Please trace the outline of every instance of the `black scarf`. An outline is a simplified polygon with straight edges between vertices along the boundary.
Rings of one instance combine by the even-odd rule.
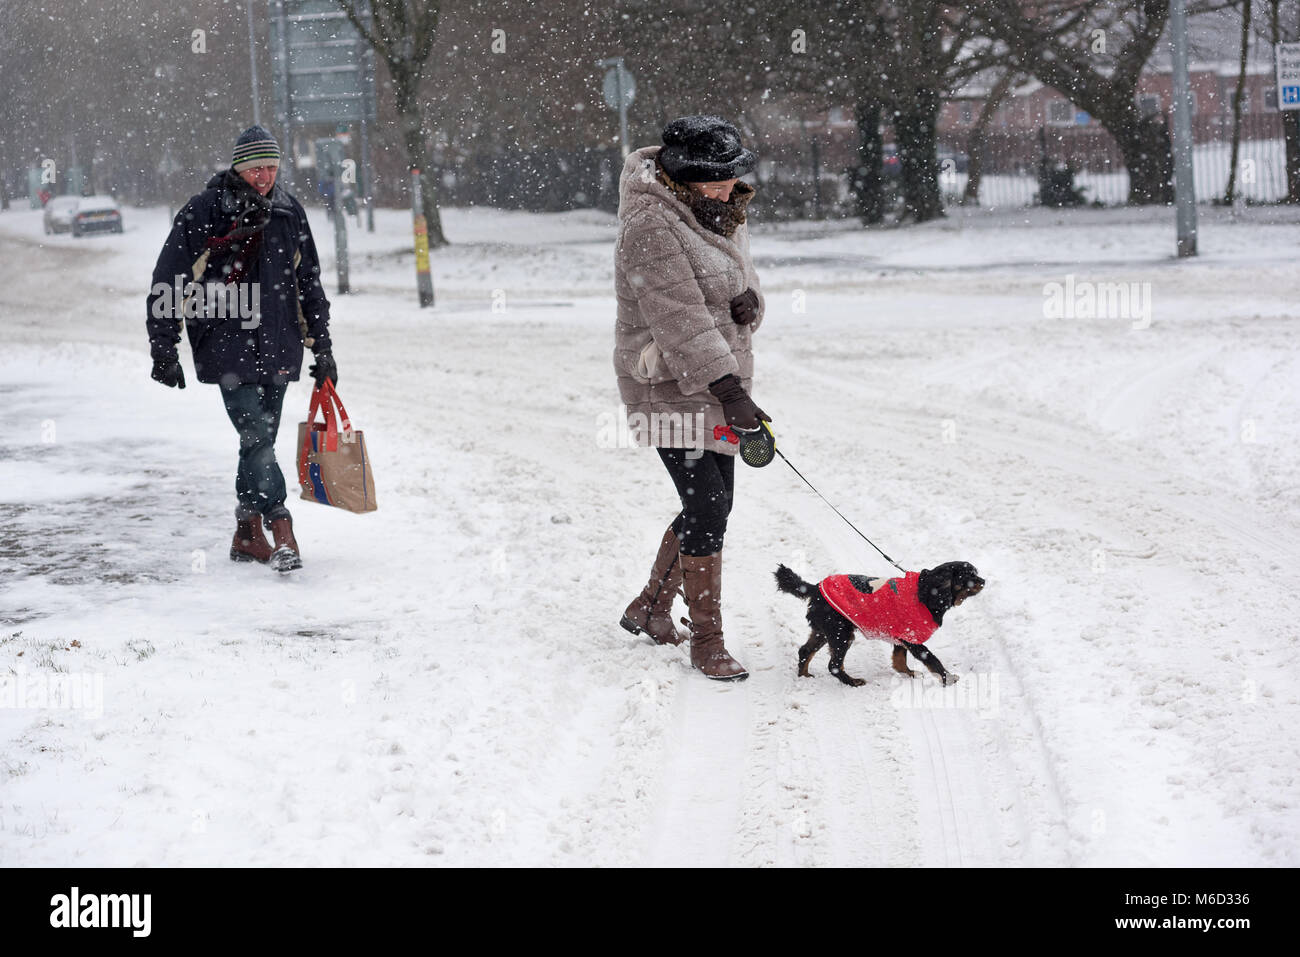
[[[725,201],[705,196],[689,186],[677,182],[669,176],[656,155],[656,171],[659,179],[673,195],[689,207],[697,222],[706,229],[730,239],[739,226],[746,222],[746,208],[755,195],[755,188],[743,182],[737,182],[733,188],[729,199]]]
[[[271,218],[272,201],[269,196],[262,196],[230,168],[220,178],[218,184],[222,191],[220,205],[223,217],[229,217],[230,229],[223,235],[209,238],[204,245],[210,254],[204,276],[228,283],[241,282],[255,269],[260,256],[262,233]]]

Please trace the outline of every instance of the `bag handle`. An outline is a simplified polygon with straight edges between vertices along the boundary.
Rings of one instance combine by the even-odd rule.
[[[337,393],[335,386],[331,380],[325,379],[319,389],[325,396],[327,402],[337,409],[340,430],[348,434],[353,431],[350,419]]]
[[[309,429],[315,424],[315,413],[319,409],[323,415],[326,435],[323,451],[337,451],[338,445],[338,419],[335,411],[332,393],[323,387],[317,387],[313,392],[308,421]]]
[[[302,445],[299,451],[299,480],[304,485],[308,482],[307,461],[311,448],[311,436],[315,429],[317,411],[321,412],[325,421],[325,440],[321,451],[338,451],[338,426],[337,419],[330,396],[323,388],[317,387],[312,393],[307,422],[307,427],[304,431]]]
[[[311,447],[311,435],[314,429],[318,410],[324,416],[325,438],[321,451],[337,452],[341,424],[345,442],[351,441],[352,429],[350,419],[331,381],[327,379],[313,390],[303,442],[298,458],[300,483],[306,485],[308,481],[307,462]]]

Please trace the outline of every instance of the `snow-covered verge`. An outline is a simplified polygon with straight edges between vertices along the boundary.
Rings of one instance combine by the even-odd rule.
[[[127,210],[124,236],[42,237],[38,212],[0,214],[0,674],[31,695],[75,685],[82,708],[0,708],[0,865],[413,864],[1298,865],[1299,857],[1295,564],[1300,557],[1300,420],[1295,215],[1258,209],[1245,222],[1203,209],[1200,259],[1174,262],[1170,211],[964,212],[923,228],[871,231],[814,222],[756,230],[753,246],[770,309],[757,343],[756,398],[773,416],[782,451],[847,515],[908,568],[967,559],[990,581],[984,593],[950,614],[930,647],[965,680],[946,698],[929,678],[895,680],[882,644],[859,641],[847,661],[865,687],[842,687],[817,659],[812,679],[794,676],[803,607],[771,584],[777,561],[810,576],[891,570],[782,464],[739,472],[723,582],[728,644],[753,675],[739,686],[715,686],[690,671],[683,649],[655,648],[616,627],[621,609],[642,582],[675,495],[654,454],[607,441],[618,410],[611,365],[613,219],[594,212],[541,216],[483,210],[445,211],[452,246],[433,255],[438,307],[415,306],[408,213],[380,210],[376,234],[352,233],[354,295],[334,299],[342,394],[375,462],[380,510],[361,517],[290,499],[306,567],[288,578],[228,561],[236,438],[213,388],[194,383],[179,393],[151,381],[141,312],[167,211]],[[1053,288],[1137,282],[1129,314],[1044,316]],[[278,454],[288,468],[309,388],[290,390]],[[327,223],[312,213],[321,254],[332,255]]]

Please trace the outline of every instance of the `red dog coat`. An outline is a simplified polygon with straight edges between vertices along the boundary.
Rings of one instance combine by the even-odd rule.
[[[929,610],[918,598],[919,572],[907,572],[903,578],[890,578],[873,593],[860,592],[851,582],[849,575],[831,575],[818,584],[821,594],[833,608],[852,622],[868,637],[896,642],[923,643],[939,628]]]

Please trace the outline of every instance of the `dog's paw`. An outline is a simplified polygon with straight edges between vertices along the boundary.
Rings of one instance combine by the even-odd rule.
[[[848,681],[849,684],[855,687],[860,687],[866,683],[866,679],[856,678],[849,678]]]
[[[955,684],[959,680],[959,676],[957,674],[949,673],[945,673],[941,679],[943,687],[949,686]]]

